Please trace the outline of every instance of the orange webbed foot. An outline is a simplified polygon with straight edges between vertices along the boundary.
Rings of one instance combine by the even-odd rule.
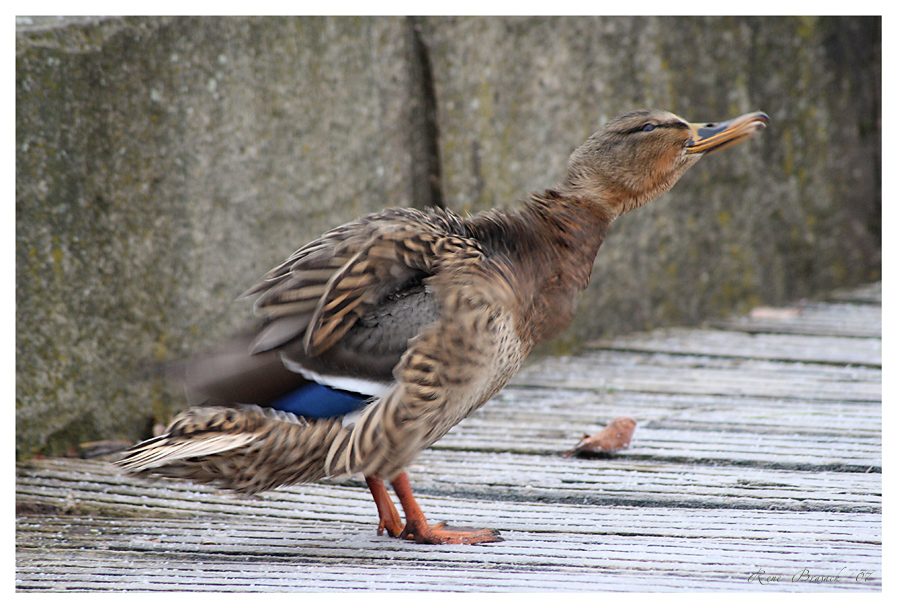
[[[405,512],[406,526],[400,537],[419,543],[428,544],[478,544],[503,540],[496,530],[464,527],[451,527],[443,523],[430,525],[416,501],[411,490],[409,481],[406,473],[402,472],[391,482]]]
[[[481,529],[470,527],[459,527],[451,526],[441,523],[431,526],[424,521],[422,525],[408,525],[402,535],[403,538],[424,544],[478,544],[492,542],[498,542],[503,540],[497,530],[485,528]]]

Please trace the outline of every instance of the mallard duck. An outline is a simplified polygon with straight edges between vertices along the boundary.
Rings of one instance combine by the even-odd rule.
[[[481,543],[501,540],[496,530],[457,528],[429,523],[414,498],[405,468],[423,451],[506,386],[532,348],[565,328],[574,317],[575,295],[587,286],[596,255],[611,221],[666,192],[700,157],[756,135],[769,123],[761,111],[716,124],[691,124],[669,111],[634,111],[610,120],[571,155],[563,182],[555,188],[530,195],[518,210],[485,212],[465,218],[445,210],[388,209],[333,229],[295,252],[243,295],[256,297],[254,310],[262,319],[258,328],[217,351],[183,364],[181,375],[196,405],[177,416],[163,434],[131,447],[118,464],[129,472],[195,480],[250,494],[285,485],[363,474],[379,513],[378,533],[425,543]],[[389,481],[404,510],[404,524],[383,482]]]

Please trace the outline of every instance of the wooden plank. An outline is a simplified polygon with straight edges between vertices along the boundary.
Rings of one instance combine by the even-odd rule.
[[[881,591],[881,395],[879,285],[828,303],[804,305],[805,316],[782,320],[783,326],[746,324],[743,331],[684,330],[620,339],[621,349],[534,361],[505,391],[426,452],[408,470],[422,507],[432,520],[502,530],[504,543],[471,547],[428,547],[376,535],[377,514],[361,479],[303,485],[241,499],[229,492],[185,482],[128,478],[106,463],[59,458],[17,464],[16,585],[18,590],[341,591],[633,591]],[[579,438],[623,414],[639,421],[630,449],[610,459],[582,460],[561,457]],[[781,581],[762,586],[748,578],[759,569]],[[799,580],[803,571],[826,580]],[[834,326],[840,316],[849,332]]]
[[[507,465],[494,462],[495,454],[428,453],[411,471],[415,482],[435,493],[419,493],[421,504],[431,517],[466,525],[500,527],[507,541],[498,546],[442,550],[374,536],[376,516],[365,487],[312,484],[266,493],[255,499],[235,500],[231,494],[183,482],[153,482],[121,476],[110,465],[58,460],[31,469],[33,485],[43,491],[57,483],[56,505],[74,512],[115,512],[101,502],[131,502],[131,517],[109,530],[106,522],[120,520],[99,516],[19,517],[17,586],[21,589],[239,589],[300,590],[380,589],[533,590],[560,589],[603,590],[639,581],[671,590],[697,585],[705,589],[749,589],[744,579],[760,558],[771,573],[791,560],[821,570],[840,560],[862,570],[877,570],[879,561],[880,514],[858,512],[856,503],[846,512],[806,483],[806,474],[763,472],[754,489],[760,509],[728,509],[690,508],[681,503],[660,508],[643,504],[654,487],[669,499],[677,486],[683,494],[711,482],[673,469],[665,481],[663,467],[647,466],[649,479],[620,479],[626,463],[613,461],[615,471],[605,472],[600,461],[560,461],[546,472],[544,459],[513,457],[514,477],[507,479]],[[317,564],[311,571],[294,566],[285,577],[270,581],[267,574],[240,579],[247,559],[267,564],[298,560]],[[880,489],[880,476],[868,487],[857,485],[858,477],[827,474],[816,478],[817,486],[850,487],[861,497]],[[725,469],[715,483],[727,491],[741,487],[741,507],[750,507],[751,481]],[[701,564],[719,564],[719,560],[698,549],[710,533],[717,551],[743,556],[717,571],[702,569]],[[801,501],[809,509],[799,518],[768,510],[779,500]],[[415,566],[409,572],[399,568],[387,582],[357,565],[366,562],[375,573],[395,566],[397,558]],[[462,576],[479,570],[484,560],[511,573],[498,578]],[[580,554],[590,544],[597,548],[585,563],[570,563],[565,554]],[[613,579],[594,575],[597,562],[614,564]],[[429,579],[417,576],[417,568],[439,573],[448,561],[455,570]],[[30,497],[25,469],[19,474],[18,500]],[[208,565],[219,562],[234,569],[221,581]],[[141,530],[141,521],[152,512],[166,516]],[[604,506],[622,498],[639,503],[639,507]],[[525,576],[535,562],[545,578]],[[165,575],[172,565],[188,570],[170,578]],[[683,553],[683,538],[691,539],[695,551]],[[478,491],[503,500],[469,498]],[[671,576],[669,563],[690,576]],[[131,575],[121,570],[123,561],[136,571]],[[591,505],[572,504],[561,500],[592,501]],[[779,499],[770,499],[769,487],[776,488]],[[553,491],[556,503],[541,503]],[[739,539],[726,548],[721,538]],[[170,509],[180,509],[180,516],[172,519]],[[351,554],[352,568],[341,567]],[[665,573],[663,580],[651,580],[656,573]],[[631,576],[649,570],[652,576]]]
[[[541,531],[502,530],[506,541],[492,546],[443,548],[423,547],[373,535],[373,531],[348,525],[333,530],[298,522],[229,520],[217,521],[198,519],[191,523],[141,519],[67,518],[48,525],[33,518],[19,519],[17,586],[30,589],[239,590],[463,590],[467,591],[624,590],[647,583],[658,590],[711,589],[753,591],[747,579],[758,567],[792,576],[805,567],[813,573],[834,573],[846,564],[850,574],[879,569],[878,549],[881,535],[879,521],[857,514],[846,516],[834,526],[820,516],[794,517],[762,511],[737,512],[724,517],[701,510],[682,509],[675,517],[666,510],[588,508],[566,505],[534,505],[515,519],[541,522]],[[847,576],[839,583],[824,584],[825,590],[878,590],[880,572],[861,584]],[[642,523],[655,534],[648,543],[633,539],[632,530]],[[703,537],[709,527],[721,533],[709,551]],[[819,590],[820,584],[790,583],[787,590]],[[591,525],[569,527],[568,522],[580,522],[587,516]]]
[[[625,393],[599,393],[587,391],[538,392],[514,388],[506,396],[478,412],[440,441],[434,449],[483,449],[508,453],[558,455],[569,449],[584,434],[592,434],[618,415],[634,418],[639,424],[625,458],[722,463],[751,462],[758,466],[787,466],[800,470],[821,470],[839,467],[843,470],[879,469],[881,464],[881,403],[829,404],[784,402],[780,400],[746,400],[705,396],[672,398],[668,395]]]
[[[548,358],[534,363],[521,371],[511,384],[516,387],[558,388],[688,395],[710,395],[844,403],[881,401],[881,368],[825,365],[821,364],[687,355],[681,354],[593,351],[574,357]]]
[[[861,438],[819,434],[807,437],[784,434],[743,433],[721,433],[715,429],[702,431],[660,428],[642,428],[636,430],[630,447],[625,454],[614,457],[632,460],[641,458],[661,462],[679,462],[686,461],[719,465],[723,464],[782,467],[786,465],[796,470],[833,470],[863,472],[881,470],[881,441],[879,437]],[[478,427],[474,430],[447,436],[436,451],[451,449],[462,450],[471,443],[489,445],[490,451],[513,455],[518,444],[529,441],[527,455],[561,455],[565,450],[551,450],[557,442],[553,437],[538,436],[538,427],[533,427],[533,434],[528,434],[522,425],[509,432],[500,426],[489,430]],[[566,444],[566,449],[570,449],[585,433],[581,433]],[[601,428],[598,424],[588,429],[594,433]]]
[[[778,361],[790,361],[844,365],[881,366],[881,340],[877,338],[854,338],[834,336],[787,335],[779,334],[758,334],[708,329],[689,329],[673,328],[607,340],[592,342],[588,346],[596,349],[693,355],[748,358]]]
[[[783,573],[785,583],[771,590],[750,582],[749,575],[760,568],[743,564],[720,564],[712,572],[698,567],[706,561],[716,559],[716,553],[699,555],[703,560],[687,559],[699,551],[688,543],[680,542],[658,546],[641,560],[631,548],[613,543],[601,544],[604,559],[595,558],[591,549],[579,565],[571,565],[564,560],[547,559],[514,567],[521,559],[519,553],[494,562],[487,558],[462,562],[454,566],[420,566],[382,561],[374,565],[356,564],[339,566],[304,562],[302,557],[295,558],[299,565],[274,564],[261,570],[231,561],[218,562],[202,554],[203,564],[184,563],[178,558],[164,560],[164,567],[142,565],[155,557],[142,552],[124,553],[112,560],[90,561],[77,551],[37,558],[47,566],[20,571],[17,586],[21,590],[118,591],[125,589],[137,591],[270,591],[281,592],[338,591],[463,591],[467,592],[628,591],[648,585],[652,591],[881,591],[876,574],[861,583],[853,580],[858,571],[874,572],[875,560],[867,555],[830,552],[820,544],[813,555],[792,551],[784,558],[769,558],[763,571]],[[788,581],[802,570],[793,568],[795,561],[814,574],[844,575],[841,581],[826,584]],[[574,537],[557,541],[556,546],[571,552],[582,551],[586,538]],[[753,543],[721,546],[719,553],[751,550]],[[521,551],[542,551],[544,542],[520,546]],[[650,559],[662,555],[671,562],[663,569]],[[251,555],[247,558],[271,561],[270,555]],[[838,568],[832,561],[849,564]]]
[[[615,506],[611,507],[572,504],[518,503],[508,501],[497,504],[502,516],[503,534],[514,535],[517,527],[528,533],[549,533],[553,531],[582,534],[631,536],[634,520],[650,537],[699,538],[711,528],[717,538],[728,540],[778,540],[785,534],[792,540],[809,538],[828,543],[850,540],[859,544],[875,544],[881,541],[880,516],[868,513],[847,513],[833,519],[827,512],[776,512],[768,510],[743,510],[735,512],[705,509],[672,510],[664,508]],[[83,541],[97,536],[93,529],[97,522],[105,522],[122,534],[131,529],[138,538],[144,536],[158,543],[167,542],[166,530],[182,530],[184,537],[205,532],[210,521],[237,526],[249,536],[273,528],[315,541],[324,549],[329,545],[316,536],[331,533],[317,521],[308,519],[301,513],[285,508],[277,515],[257,514],[253,518],[238,514],[210,514],[198,512],[183,520],[146,516],[131,518],[74,515],[49,518],[26,516],[19,518],[20,547],[39,547],[42,538],[67,536],[69,541]],[[404,553],[414,553],[415,546],[392,539],[377,537],[371,524],[376,522],[376,515],[365,521],[356,521],[350,513],[347,518],[335,520],[344,535],[357,533],[361,538],[385,543],[379,547],[385,551],[401,546]],[[472,505],[474,517],[479,518],[482,501],[429,496],[424,499],[433,511],[444,517]],[[339,509],[318,506],[319,510],[339,514]],[[172,542],[182,542],[181,534],[174,531]],[[287,547],[292,543],[282,538],[278,543]],[[487,526],[490,520],[487,516],[479,522]],[[292,501],[297,507],[301,494]],[[166,550],[164,543],[156,549]],[[331,555],[338,557],[340,553],[332,551]]]
[[[864,338],[881,338],[881,304],[832,303],[812,303],[808,305],[789,309],[779,309],[782,313],[777,319],[774,314],[762,315],[749,315],[711,322],[709,326],[716,329],[739,331],[753,333],[777,333]]]
[[[439,459],[442,468],[432,471],[432,460],[424,459],[409,470],[415,487],[420,496],[475,497],[483,498],[483,508],[501,511],[508,500],[601,505],[725,508],[738,509],[764,508],[801,511],[824,510],[831,512],[875,512],[881,509],[881,476],[869,473],[852,482],[849,492],[837,485],[847,482],[848,474],[825,472],[814,481],[802,482],[808,474],[776,470],[762,475],[748,468],[724,470],[715,467],[627,463],[605,468],[598,464],[551,467],[543,472],[538,462],[524,461],[511,479],[501,474],[506,463],[472,458],[465,454],[460,457]],[[81,487],[73,491],[52,480],[44,485],[22,484],[17,488],[17,500],[29,505],[54,505],[60,512],[185,518],[203,513],[220,517],[237,515],[299,517],[325,522],[350,519],[356,523],[374,525],[377,516],[362,484],[337,488],[322,484],[303,486],[302,492],[283,490],[242,501],[226,494],[186,495],[182,489],[162,491],[154,488],[139,498],[122,493],[104,494],[109,488]],[[452,523],[468,525],[469,512],[453,510]],[[463,470],[475,465],[485,469],[482,475],[464,476]]]
[[[882,303],[882,281],[858,287],[840,289],[833,291],[826,299],[832,301],[880,304]]]
[[[459,452],[448,454],[425,454],[408,470],[416,486],[427,493],[487,497],[518,497],[522,500],[557,502],[569,501],[584,504],[608,504],[680,507],[684,506],[729,509],[762,508],[785,510],[822,510],[832,512],[873,512],[881,509],[881,473],[818,471],[813,476],[802,470],[760,469],[746,460],[746,466],[720,466],[712,464],[617,460],[612,461],[590,460],[548,459],[521,455],[496,454],[488,458],[478,458],[472,453]],[[746,459],[752,456],[753,452],[745,450]]]
[[[840,512],[875,512],[881,510],[881,475],[877,472],[861,474],[822,470],[811,476],[801,469],[760,469],[749,466],[720,466],[712,461],[708,464],[619,459],[607,460],[550,459],[522,454],[441,451],[427,452],[408,469],[419,496],[476,497],[483,499],[483,509],[500,509],[500,503],[510,501],[594,504],[741,509],[760,508],[786,510]],[[113,514],[128,513],[136,516],[163,515],[186,517],[196,513],[229,514],[284,515],[284,510],[317,520],[328,521],[336,508],[341,518],[351,516],[355,522],[374,521],[375,514],[363,483],[359,480],[349,485],[311,484],[267,492],[251,499],[237,499],[230,493],[184,482],[142,480],[124,477],[108,466],[94,470],[90,476],[61,468],[52,473],[20,474],[17,486],[17,502],[52,506],[64,512]],[[457,511],[449,504],[453,523],[468,525],[469,506]],[[746,449],[746,458],[755,453]]]
[[[464,447],[486,446],[493,450],[492,441],[501,441],[502,434],[512,441],[525,436],[538,444],[527,445],[519,440],[507,449],[511,451],[538,452],[563,451],[584,432],[591,434],[619,415],[636,419],[641,429],[711,430],[720,433],[774,433],[811,435],[837,435],[841,437],[881,437],[881,401],[826,401],[744,396],[635,392],[616,390],[512,386],[458,427],[434,447],[440,450],[448,439],[457,445],[467,433],[494,431],[495,436],[486,442],[472,439]]]

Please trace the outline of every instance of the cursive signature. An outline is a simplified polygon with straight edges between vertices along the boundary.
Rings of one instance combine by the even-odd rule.
[[[870,580],[874,572],[863,570],[858,571],[848,570],[845,565],[836,574],[814,573],[808,568],[804,568],[792,575],[784,574],[771,574],[762,569],[752,572],[748,577],[748,582],[755,582],[761,585],[767,585],[789,581],[795,583],[800,582],[823,583],[850,583],[855,582],[864,583]]]

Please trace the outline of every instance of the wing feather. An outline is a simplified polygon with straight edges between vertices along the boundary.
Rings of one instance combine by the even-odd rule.
[[[420,284],[438,270],[447,239],[457,239],[456,229],[463,224],[460,218],[449,212],[424,212],[407,209],[392,209],[363,218],[332,230],[299,250],[268,273],[243,296],[258,296],[254,310],[265,319],[265,325],[251,346],[252,353],[259,353],[280,347],[301,337],[305,352],[309,356],[321,354],[337,344],[365,313],[384,301]]]

